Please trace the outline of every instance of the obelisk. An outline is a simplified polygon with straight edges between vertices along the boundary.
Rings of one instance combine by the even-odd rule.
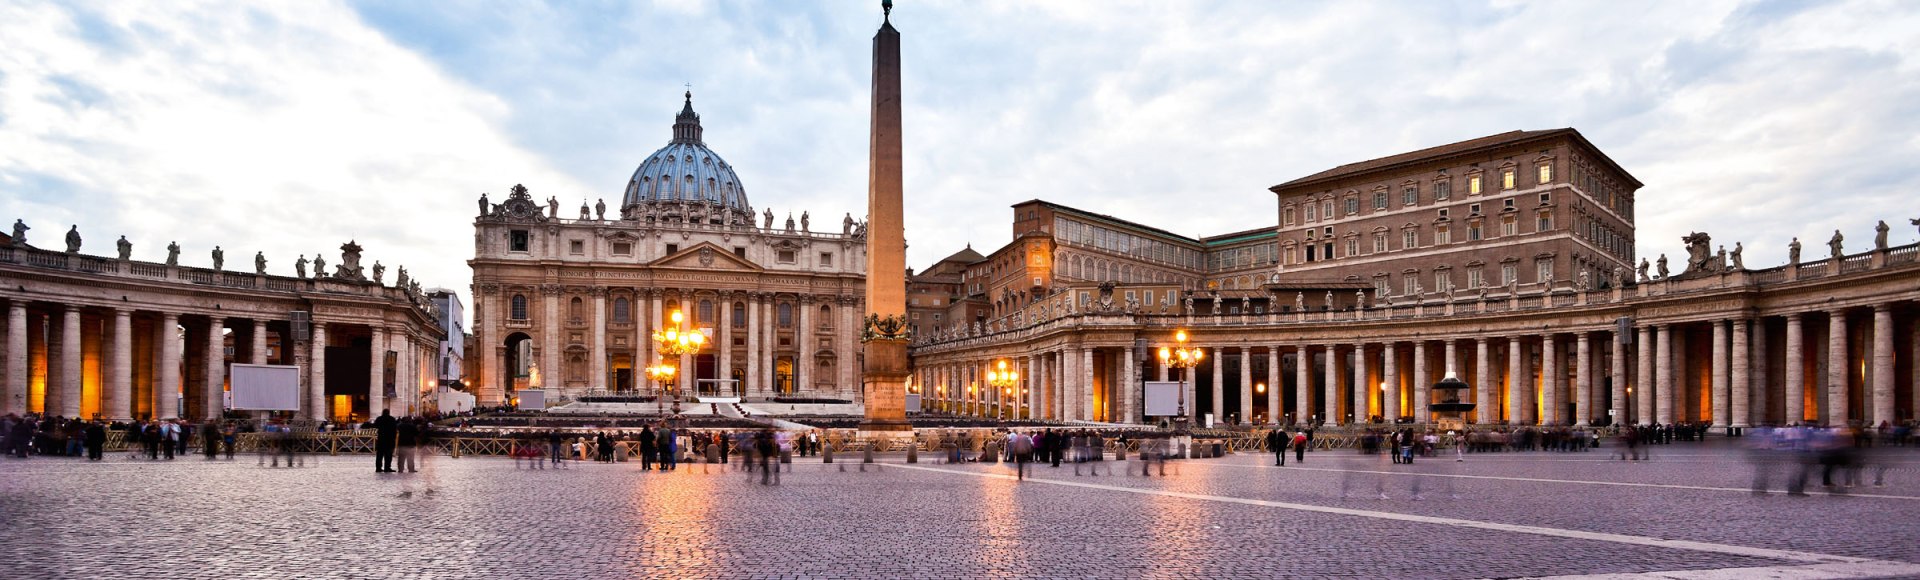
[[[873,70],[867,243],[866,300],[867,317],[863,331],[864,355],[863,381],[866,416],[859,430],[870,432],[899,432],[912,430],[905,418],[905,382],[909,374],[907,351],[910,338],[906,317],[906,275],[903,213],[902,143],[899,34],[890,24],[891,0],[883,0],[883,24],[873,41]]]

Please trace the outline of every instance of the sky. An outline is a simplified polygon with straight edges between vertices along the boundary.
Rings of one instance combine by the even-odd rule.
[[[910,266],[923,267],[970,244],[985,254],[1011,239],[1011,204],[1036,197],[1197,237],[1275,225],[1278,210],[1270,186],[1338,165],[1515,129],[1575,128],[1639,179],[1638,248],[1644,257],[1683,253],[1680,237],[1702,230],[1724,245],[1742,240],[1751,267],[1779,265],[1796,235],[1817,255],[1836,228],[1853,251],[1870,245],[1876,220],[1888,221],[1895,245],[1915,240],[1920,184],[1920,3],[1897,1],[1216,2],[898,1],[892,21],[903,37],[906,222]],[[32,244],[57,248],[68,226],[78,225],[88,254],[113,255],[113,239],[128,236],[136,259],[162,261],[168,241],[183,246],[182,263],[207,266],[215,244],[242,270],[262,251],[272,273],[291,274],[296,255],[338,262],[340,244],[357,239],[366,261],[408,267],[423,284],[468,292],[475,200],[483,191],[498,201],[514,183],[564,203],[617,199],[638,163],[664,144],[689,84],[709,145],[737,169],[753,206],[836,226],[843,214],[864,215],[872,34],[882,21],[877,1],[429,2],[0,2],[0,220],[25,219]]]

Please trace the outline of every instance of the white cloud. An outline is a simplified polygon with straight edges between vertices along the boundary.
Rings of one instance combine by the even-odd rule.
[[[10,39],[0,54],[0,186],[12,192],[0,200],[0,215],[25,217],[38,241],[57,240],[69,224],[79,224],[90,253],[110,254],[114,237],[127,234],[139,259],[161,260],[169,240],[181,243],[184,263],[208,265],[211,247],[223,246],[230,269],[250,269],[254,251],[265,251],[273,273],[291,274],[296,255],[322,253],[337,264],[340,244],[354,238],[390,270],[406,264],[422,283],[465,290],[471,274],[462,261],[471,254],[473,199],[484,190],[500,195],[516,179],[540,182],[537,192],[574,200],[587,190],[536,155],[517,148],[499,126],[510,105],[440,74],[432,63],[387,41],[343,7],[318,2],[238,9],[230,6],[118,3],[91,9],[39,4],[0,6],[0,36]]]

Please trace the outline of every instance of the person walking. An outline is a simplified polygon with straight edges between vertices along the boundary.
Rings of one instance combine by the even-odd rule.
[[[221,438],[220,431],[220,425],[210,418],[201,428],[203,451],[204,458],[210,461],[218,458]]]
[[[1276,466],[1284,466],[1287,447],[1291,440],[1287,433],[1282,429],[1277,427],[1271,430],[1266,438],[1266,443],[1269,450],[1274,454],[1276,462]]]
[[[417,472],[416,455],[418,441],[420,433],[419,426],[412,417],[400,421],[397,427],[397,436],[396,440],[399,463],[398,471]]]
[[[759,467],[761,471],[761,485],[773,485],[778,484],[778,467],[771,464],[770,460],[776,451],[776,443],[771,430],[762,429],[755,437],[755,450],[759,460]]]
[[[651,470],[656,456],[656,436],[650,426],[644,426],[639,436],[641,463],[641,467],[643,471]]]
[[[1294,450],[1296,463],[1304,463],[1304,454],[1311,441],[1310,435],[1311,430],[1295,432],[1291,444]]]
[[[180,428],[177,421],[169,421],[162,427],[162,440],[160,444],[166,460],[173,460],[175,457],[175,449],[181,439]]]
[[[107,436],[104,425],[98,421],[94,421],[87,426],[84,437],[87,456],[90,461],[103,461],[104,444]]]
[[[551,430],[546,433],[546,438],[549,456],[548,460],[556,466],[564,466],[564,460],[565,456],[563,439],[559,432],[554,430]]]
[[[1029,435],[1016,431],[1010,432],[1008,448],[1016,465],[1018,480],[1023,481],[1034,445],[1032,439]]]
[[[375,445],[376,467],[376,473],[394,473],[392,465],[398,434],[398,421],[390,415],[390,411],[383,409],[380,416],[373,421],[376,434]]]

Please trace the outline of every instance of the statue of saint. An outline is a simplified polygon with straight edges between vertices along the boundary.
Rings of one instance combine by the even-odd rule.
[[[1735,247],[1729,255],[1731,262],[1731,268],[1736,271],[1744,271],[1745,269],[1742,256],[1743,252],[1743,246],[1741,242],[1737,241]]]
[[[1668,262],[1667,258],[1664,254],[1661,254],[1656,262],[1656,267],[1658,275],[1658,278],[1663,280],[1669,277],[1669,273]]]
[[[604,198],[597,200],[595,207],[596,219],[601,220],[605,219],[606,204],[604,202]]]
[[[547,204],[549,209],[548,216],[549,219],[557,219],[557,213],[558,205],[556,197],[550,196]]]
[[[167,248],[168,252],[165,264],[168,266],[177,266],[180,249],[176,242],[170,242]]]
[[[580,207],[579,219],[584,221],[591,219],[591,208],[584,198],[582,204]]]
[[[795,230],[795,221],[790,213],[785,223],[785,230],[790,233]]]
[[[763,213],[764,220],[763,229],[771,229],[774,220],[774,216],[769,208],[764,210],[764,215]]]
[[[1183,304],[1186,315],[1191,316],[1194,314],[1195,310],[1192,297],[1190,295],[1183,298]]]
[[[1836,229],[1833,236],[1829,240],[1828,244],[1830,248],[1832,258],[1839,258],[1843,256],[1843,243],[1844,237],[1840,231]]]
[[[307,278],[307,268],[308,260],[301,254],[295,264],[297,277],[303,279]]]
[[[478,200],[479,216],[485,216],[489,214],[489,203],[487,194],[483,192]]]
[[[1325,301],[1325,306],[1327,310],[1332,310],[1334,307],[1334,297],[1333,292],[1330,290],[1326,292]]]
[[[326,277],[327,273],[326,264],[322,255],[317,253],[313,262],[314,266],[314,271],[313,278],[318,279]]]
[[[216,247],[212,250],[211,255],[213,262],[213,269],[220,272],[223,268],[224,260],[224,252],[217,244]]]
[[[1875,250],[1885,251],[1888,247],[1888,240],[1889,226],[1883,219],[1876,224]]]
[[[377,284],[382,283],[382,279],[386,269],[377,259],[372,267],[373,281]]]
[[[116,243],[118,252],[118,256],[120,260],[130,260],[132,248],[131,243],[123,234]]]
[[[398,268],[396,285],[402,287],[412,287],[411,279],[407,270],[404,265],[403,265]]]
[[[843,219],[843,235],[851,235],[854,223],[849,211]]]
[[[1644,256],[1637,268],[1638,281],[1644,283],[1650,280],[1649,273],[1650,263]]]
[[[1364,290],[1359,290],[1357,289],[1355,294],[1356,296],[1356,309],[1365,309],[1365,294]]]
[[[1726,249],[1723,245],[1719,245],[1715,258],[1715,263],[1718,270],[1723,272],[1727,270],[1728,256]]]
[[[256,274],[262,275],[266,274],[267,261],[262,251],[257,251],[255,259]]]
[[[529,361],[527,374],[528,378],[528,387],[531,389],[540,389],[543,385],[542,377],[537,362]]]
[[[1294,304],[1294,310],[1303,312],[1305,311],[1304,302],[1304,292],[1297,292]]]
[[[1590,276],[1586,270],[1581,270],[1578,274],[1576,282],[1576,289],[1583,292],[1589,290]]]
[[[82,241],[81,235],[77,232],[77,224],[75,224],[66,235],[65,240],[67,253],[78,253],[81,247]]]
[[[1251,314],[1252,312],[1250,297],[1243,297],[1241,300],[1241,314]]]
[[[1216,295],[1211,302],[1211,314],[1216,316],[1222,314],[1222,307],[1220,298]]]
[[[30,226],[27,226],[22,219],[17,218],[12,231],[12,242],[17,245],[24,245],[27,240],[27,231],[31,229]]]
[[[1795,236],[1789,244],[1789,263],[1797,265],[1800,261],[1801,244]]]
[[[810,220],[809,213],[804,210],[800,220],[801,232],[810,232]]]

